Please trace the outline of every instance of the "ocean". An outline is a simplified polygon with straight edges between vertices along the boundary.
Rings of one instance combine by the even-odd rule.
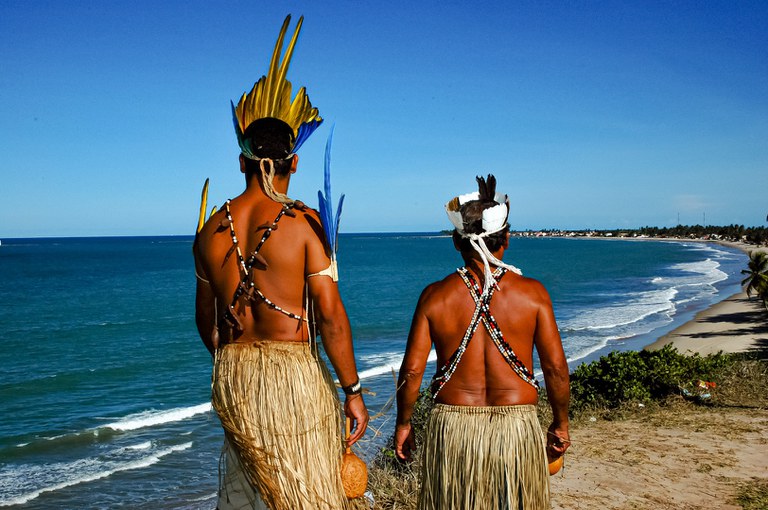
[[[196,334],[194,322],[194,280],[190,236],[170,237],[7,239],[0,246],[0,356],[5,375],[0,381],[0,505],[20,509],[123,508],[214,509],[222,431],[209,403],[211,359]],[[697,312],[739,290],[739,271],[746,266],[747,255],[729,248],[706,243],[548,238],[512,238],[505,259],[544,283],[549,290],[571,368],[614,349],[639,349],[691,318]],[[372,414],[381,411],[357,451],[370,458],[393,429],[393,414],[386,406],[394,391],[394,371],[399,367],[413,309],[423,287],[452,271],[462,263],[449,237],[433,234],[342,234],[340,241],[340,288],[352,324],[358,365],[363,385],[376,394],[365,396]]]

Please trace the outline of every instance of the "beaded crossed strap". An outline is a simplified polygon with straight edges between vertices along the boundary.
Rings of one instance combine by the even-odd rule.
[[[433,399],[453,375],[469,343],[481,321],[492,340],[508,364],[521,379],[538,389],[539,385],[533,374],[518,358],[509,344],[505,340],[496,320],[490,312],[490,302],[497,286],[491,287],[486,295],[482,296],[481,290],[476,280],[466,268],[459,268],[457,271],[467,287],[476,305],[472,319],[466,331],[458,348],[448,360],[446,364],[437,371],[430,385],[430,389]],[[508,270],[500,266],[493,273],[494,278],[498,283]]]
[[[243,327],[235,310],[235,306],[240,298],[244,296],[247,301],[253,301],[258,298],[265,303],[268,307],[294,319],[302,321],[307,319],[284,309],[267,298],[255,285],[253,267],[258,264],[264,268],[268,265],[263,256],[258,253],[273,231],[277,229],[279,220],[285,215],[294,216],[291,205],[283,204],[282,208],[271,224],[267,223],[260,226],[259,229],[264,228],[265,232],[257,246],[247,260],[243,256],[235,230],[230,209],[230,199],[225,204],[225,214],[233,244],[227,255],[228,258],[234,250],[238,258],[238,266],[241,276],[241,280],[234,293],[233,298],[224,313],[223,319],[235,330],[242,331]]]

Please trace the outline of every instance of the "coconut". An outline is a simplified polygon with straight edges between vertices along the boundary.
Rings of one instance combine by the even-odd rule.
[[[345,452],[342,457],[341,472],[342,484],[347,498],[351,499],[363,496],[367,487],[368,479],[368,472],[366,464],[347,446]],[[345,434],[345,440],[348,441],[350,434],[350,419],[346,418]]]

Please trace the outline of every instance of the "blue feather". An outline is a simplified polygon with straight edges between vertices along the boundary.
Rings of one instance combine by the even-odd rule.
[[[337,242],[338,238],[339,222],[344,196],[343,194],[339,202],[336,215],[333,214],[333,203],[331,191],[330,173],[331,149],[334,129],[333,125],[326,144],[324,167],[324,190],[318,192],[320,216],[328,244],[331,250],[332,259],[335,260],[338,246]]]
[[[294,154],[309,137],[320,125],[322,123],[322,119],[316,119],[309,122],[304,123],[300,125],[297,131],[297,134],[292,151]]]
[[[321,221],[324,231],[326,234],[326,239],[328,239],[327,233],[327,229],[326,224],[327,226],[329,220],[328,217],[328,208],[324,197],[321,191],[318,191],[319,208],[319,213]]]
[[[242,152],[248,157],[252,157],[253,155],[249,141],[244,139],[244,135],[240,128],[239,123],[236,112],[236,108],[233,102],[231,101],[232,112],[233,116],[233,120],[234,126],[236,133],[238,144]]]
[[[345,196],[346,195],[342,194],[339,200],[336,216],[335,233],[334,253],[336,252],[338,248],[337,245],[338,241],[339,221],[342,209],[342,207]]]

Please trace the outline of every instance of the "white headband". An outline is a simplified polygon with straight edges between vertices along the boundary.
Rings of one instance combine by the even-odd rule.
[[[477,234],[464,232],[464,222],[460,210],[461,206],[465,203],[480,199],[478,191],[457,196],[445,205],[447,215],[461,237],[469,239],[470,244],[480,256],[484,266],[484,274],[483,297],[489,292],[491,288],[498,285],[490,267],[491,263],[499,267],[503,267],[522,276],[522,271],[513,265],[507,264],[495,257],[486,246],[484,238],[500,231],[508,228],[507,219],[509,211],[509,203],[507,195],[499,193],[495,194],[494,199],[496,205],[484,210],[482,214],[482,223],[483,233]]]

